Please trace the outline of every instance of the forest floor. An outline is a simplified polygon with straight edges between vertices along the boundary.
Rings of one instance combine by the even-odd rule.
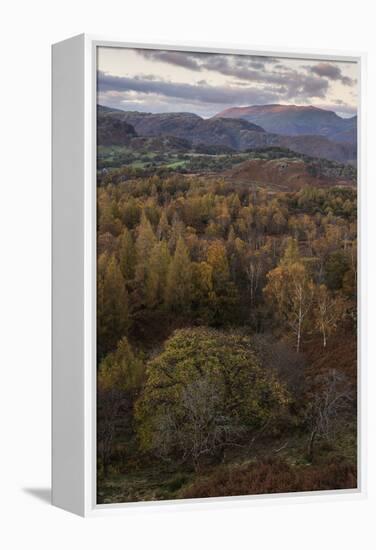
[[[250,467],[255,464],[276,460],[297,472],[317,466],[324,472],[326,466],[342,463],[352,465],[356,464],[356,427],[351,423],[341,428],[333,441],[325,440],[318,441],[313,462],[309,462],[306,457],[307,447],[307,436],[297,433],[288,437],[282,436],[277,438],[260,440],[249,449],[239,449],[227,455],[224,462],[213,464],[203,464],[198,473],[185,465],[168,462],[148,460],[130,463],[124,456],[124,462],[116,465],[109,473],[107,479],[98,478],[98,490],[97,494],[98,504],[146,501],[171,500],[185,498],[185,494],[189,494],[191,486],[199,486],[214,477],[225,468],[231,479],[231,472]]]

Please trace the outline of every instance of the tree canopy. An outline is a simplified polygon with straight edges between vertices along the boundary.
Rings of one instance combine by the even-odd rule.
[[[248,437],[276,417],[288,402],[287,392],[283,386],[271,373],[267,373],[260,368],[249,337],[237,332],[225,333],[217,330],[199,327],[195,329],[184,329],[176,331],[167,341],[162,352],[148,364],[146,385],[136,407],[139,435],[143,448],[164,456],[175,456],[193,461],[196,467],[202,455],[211,455],[227,445],[246,441]]]

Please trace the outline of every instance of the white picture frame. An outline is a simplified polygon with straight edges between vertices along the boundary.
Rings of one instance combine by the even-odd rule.
[[[137,44],[99,38],[83,34],[55,44],[52,48],[52,233],[53,242],[52,263],[52,459],[52,501],[54,505],[82,516],[116,513],[120,511],[141,510],[145,507],[177,509],[183,507],[205,508],[259,505],[270,502],[287,503],[302,501],[333,500],[364,498],[366,494],[366,344],[366,316],[365,312],[366,278],[365,260],[366,236],[365,204],[366,200],[365,157],[365,118],[364,114],[365,94],[365,53],[354,53],[282,50],[207,44]],[[232,53],[242,55],[270,55],[308,59],[353,61],[358,64],[359,105],[358,110],[358,225],[359,231],[358,274],[358,487],[354,489],[238,497],[226,497],[156,502],[96,505],[96,240],[96,51],[99,46],[188,51],[212,53]]]

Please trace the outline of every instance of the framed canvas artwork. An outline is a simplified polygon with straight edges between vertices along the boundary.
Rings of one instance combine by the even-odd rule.
[[[141,504],[206,506],[224,502],[251,502],[261,498],[337,498],[364,494],[363,374],[360,361],[363,339],[361,318],[359,262],[363,235],[359,204],[363,201],[361,96],[362,55],[286,52],[194,46],[131,44],[99,40],[83,35],[53,45],[53,503],[83,516]]]

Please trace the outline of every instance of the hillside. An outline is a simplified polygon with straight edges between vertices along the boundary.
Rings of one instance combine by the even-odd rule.
[[[323,136],[311,135],[303,135],[301,136],[278,136],[276,140],[278,146],[288,148],[296,152],[304,154],[312,157],[323,158],[336,161],[341,163],[345,163],[351,161],[355,164],[357,151],[356,145],[349,143],[342,143],[333,141]]]
[[[100,145],[128,145],[131,139],[137,137],[137,134],[133,126],[125,121],[104,116],[97,116],[97,143]]]
[[[242,119],[260,125],[268,132],[292,136],[307,135],[317,135],[324,136],[333,140],[343,142],[354,144],[356,140],[357,116],[347,119],[343,119],[333,112],[311,106],[279,105],[258,105],[254,106],[229,108],[217,114],[214,118],[223,118]]]
[[[265,138],[260,136],[265,133],[261,127],[240,119],[203,119],[197,115],[190,113],[168,113],[156,114],[136,112],[108,111],[99,110],[98,120],[106,119],[109,124],[114,124],[117,119],[133,126],[139,136],[155,137],[160,136],[172,136],[190,140],[192,144],[219,145],[229,147],[235,150],[265,143]]]
[[[313,187],[350,186],[355,183],[349,178],[328,176],[312,169],[312,166],[303,159],[295,158],[283,158],[281,159],[253,159],[245,161],[224,173],[224,177],[234,182],[243,183],[253,183],[263,187],[277,191],[296,191],[306,186]]]
[[[329,140],[323,136],[304,135],[300,136],[284,136],[266,131],[260,126],[239,118],[218,118],[204,119],[192,113],[166,113],[158,114],[113,110],[99,106],[98,111],[99,143],[107,145],[107,141],[103,143],[101,127],[106,129],[105,136],[108,128],[114,125],[114,134],[117,140],[116,145],[121,145],[121,126],[118,121],[132,126],[139,137],[154,137],[169,136],[189,141],[193,147],[205,145],[207,147],[213,146],[231,149],[235,151],[256,150],[271,146],[285,147],[300,153],[315,157],[319,157],[340,162],[353,162],[356,158],[356,146],[349,143],[337,143]],[[127,144],[129,135],[124,131],[124,143]]]

